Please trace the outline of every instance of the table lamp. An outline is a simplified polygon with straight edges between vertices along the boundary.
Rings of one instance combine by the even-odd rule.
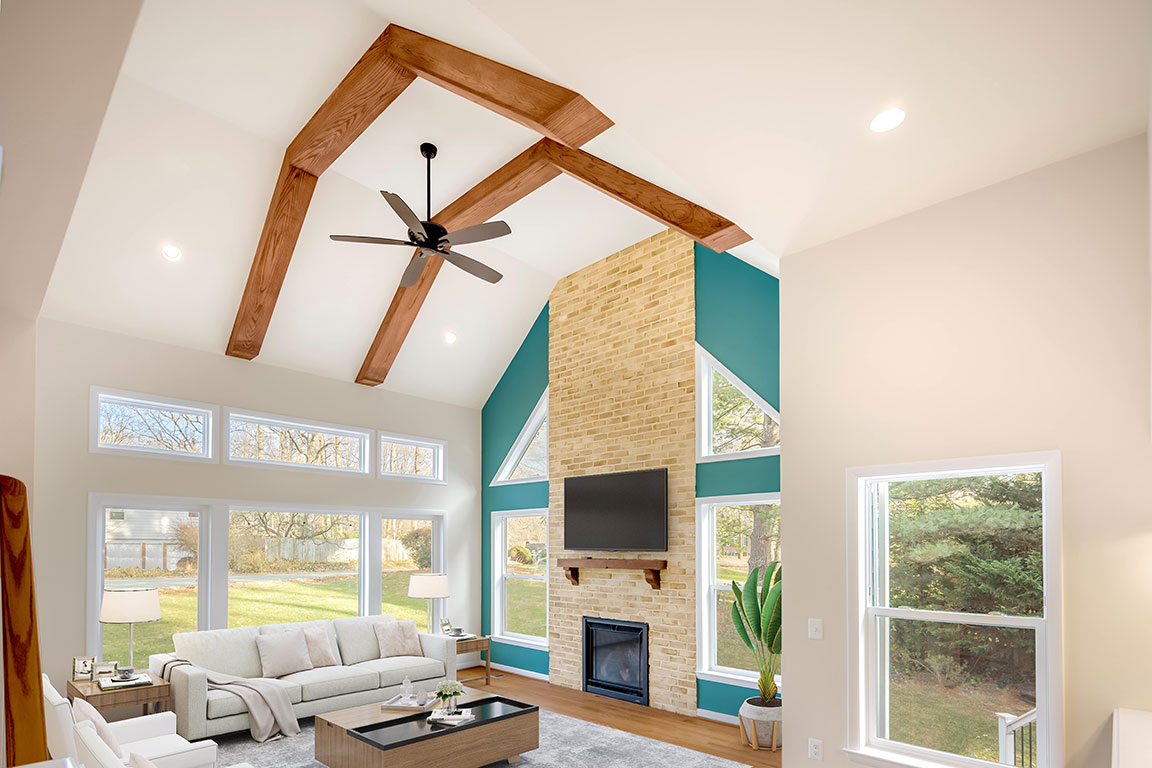
[[[431,599],[449,598],[448,579],[445,573],[415,573],[410,576],[408,594],[409,598],[423,598],[427,600],[428,621],[427,632],[432,632],[432,614]]]
[[[129,666],[134,668],[133,646],[134,642],[133,628],[135,623],[160,621],[161,611],[157,588],[134,588],[104,589],[99,620],[103,624],[129,624]]]

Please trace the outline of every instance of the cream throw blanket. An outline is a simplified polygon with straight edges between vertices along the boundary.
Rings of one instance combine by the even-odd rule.
[[[264,742],[278,733],[287,736],[297,736],[301,730],[292,708],[289,697],[284,688],[266,680],[237,677],[201,668],[185,660],[174,659],[165,663],[161,677],[170,682],[172,669],[187,665],[205,672],[209,689],[223,690],[239,696],[248,708],[251,737],[258,742]]]

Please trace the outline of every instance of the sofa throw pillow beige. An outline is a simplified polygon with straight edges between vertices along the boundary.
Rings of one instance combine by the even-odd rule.
[[[383,622],[373,625],[379,642],[381,658],[397,656],[423,656],[415,620]]]
[[[123,753],[120,745],[109,726],[107,722],[95,707],[85,700],[77,698],[72,703],[73,713],[77,722],[87,721],[92,723],[98,736],[110,749],[116,755],[122,759]]]
[[[276,678],[289,674],[313,668],[304,632],[300,630],[289,631],[257,636],[256,641],[260,657],[263,677]]]
[[[321,626],[311,626],[303,629],[310,660],[314,668],[338,665],[333,651],[330,638],[325,627]]]

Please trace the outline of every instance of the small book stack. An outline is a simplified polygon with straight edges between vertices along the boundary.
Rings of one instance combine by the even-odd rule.
[[[140,673],[124,679],[115,676],[111,677],[103,677],[98,680],[98,686],[103,691],[115,690],[134,687],[149,686],[153,684],[150,676],[146,673]]]
[[[435,709],[430,714],[428,718],[429,723],[438,725],[453,726],[462,724],[472,720],[476,717],[470,709],[460,709],[455,714],[449,715],[446,709]]]

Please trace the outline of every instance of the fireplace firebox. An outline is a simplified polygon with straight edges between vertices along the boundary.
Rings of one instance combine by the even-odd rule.
[[[583,618],[583,690],[648,706],[649,698],[648,627],[646,623],[588,617]]]

